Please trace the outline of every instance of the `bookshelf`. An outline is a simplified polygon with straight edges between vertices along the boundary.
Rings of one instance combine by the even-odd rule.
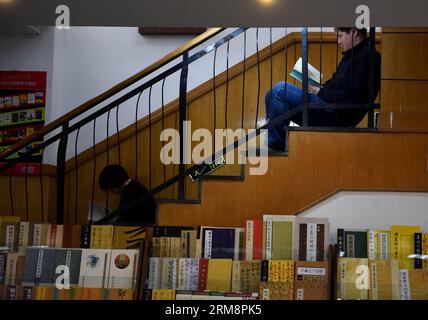
[[[6,150],[12,145],[28,137],[43,127],[45,123],[46,91],[46,72],[8,71],[0,71],[0,153]],[[41,151],[32,156],[29,162],[34,163],[41,162]],[[26,152],[44,141],[37,141],[20,152]],[[10,160],[18,157],[19,151],[6,159]]]

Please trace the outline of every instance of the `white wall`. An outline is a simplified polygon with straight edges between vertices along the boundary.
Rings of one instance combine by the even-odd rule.
[[[343,191],[336,194],[299,215],[301,217],[319,217],[328,218],[330,223],[330,237],[331,243],[336,243],[337,237],[336,230],[340,228],[372,229],[389,230],[392,225],[414,225],[421,226],[425,232],[428,232],[428,193],[404,192],[359,192]]]
[[[0,70],[5,71],[15,70],[20,71],[47,71],[47,93],[46,110],[47,112],[46,119],[48,123],[51,119],[48,111],[52,109],[52,100],[53,68],[54,58],[53,54],[54,42],[54,29],[49,27],[41,28],[41,34],[38,36],[0,36]]]

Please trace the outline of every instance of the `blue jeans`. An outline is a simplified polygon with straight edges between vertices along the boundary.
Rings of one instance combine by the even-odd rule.
[[[267,93],[265,98],[266,108],[266,120],[269,121],[300,105],[303,101],[302,93],[302,89],[292,84],[283,82],[279,82]],[[277,150],[285,150],[285,131],[284,127],[289,125],[290,120],[299,125],[302,125],[302,115],[300,112],[299,114],[269,129],[268,136],[268,144],[269,148]],[[311,109],[308,114],[308,124],[311,126],[337,126],[339,120],[335,110],[327,109]],[[322,105],[327,103],[321,98],[314,94],[309,94],[309,103],[316,103]]]

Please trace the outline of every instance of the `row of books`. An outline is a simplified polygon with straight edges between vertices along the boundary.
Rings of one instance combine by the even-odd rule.
[[[53,287],[10,286],[0,286],[0,300],[134,300],[135,289],[113,289],[91,288],[72,287],[68,290],[61,289],[57,289]]]
[[[28,92],[16,94],[8,95],[1,95],[0,98],[0,108],[20,107],[23,106],[38,104],[43,104],[44,102],[44,93],[40,91],[36,92]]]
[[[61,225],[46,223],[38,223],[19,221],[19,217],[0,217],[0,247],[11,252],[16,252],[25,253],[25,248],[35,246],[58,248],[84,248],[101,249],[116,248],[118,249],[135,247],[145,239],[146,233],[146,229],[138,226],[119,226],[97,225]]]
[[[186,290],[164,289],[146,289],[144,295],[145,293],[144,299],[147,300],[258,300],[259,296],[258,292],[253,293],[231,292],[209,291],[198,291]]]
[[[394,259],[386,260],[374,260],[363,258],[339,258],[337,268],[337,298],[347,300],[428,300],[428,270],[424,269],[400,269],[398,260]]]
[[[247,294],[258,293],[261,299],[281,299],[292,300],[296,297],[301,300],[306,299],[317,299],[324,300],[329,299],[329,267],[328,262],[316,262],[285,260],[257,260],[249,261],[245,260],[190,258],[150,258],[148,286],[148,290],[167,289],[182,291],[207,292],[238,292]]]
[[[134,290],[136,286],[137,275],[139,268],[140,250],[134,249],[61,249],[28,247],[25,254],[0,252],[0,284],[3,288],[14,287],[50,288],[55,289],[83,288],[92,289],[129,289]]]
[[[6,130],[0,130],[0,143],[7,143],[12,144],[31,135],[42,128],[42,126],[27,126],[29,127],[15,128],[14,128]]]
[[[211,258],[241,260],[276,260],[325,261],[329,243],[329,226],[328,219],[320,218],[301,218],[289,215],[264,215],[262,219],[253,219],[246,222],[245,228],[238,227],[224,227],[202,226],[197,228],[189,227],[153,227],[153,257],[188,258]]]
[[[397,259],[401,269],[428,269],[428,234],[423,232],[419,226],[413,226],[393,225],[390,230],[352,229],[337,229],[337,239],[339,254],[340,257],[356,258],[363,258],[384,260]]]

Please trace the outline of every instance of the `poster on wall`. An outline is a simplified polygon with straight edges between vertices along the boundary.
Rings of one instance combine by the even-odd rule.
[[[0,71],[0,153],[5,151],[14,144],[30,136],[34,133],[42,128],[45,124],[46,86],[47,73],[42,71]],[[40,171],[40,165],[42,161],[42,156],[41,151],[35,153],[27,160],[25,164],[17,164],[11,169],[0,174],[3,175],[21,175],[25,174],[30,175],[38,175]],[[18,158],[20,154],[25,153],[43,142],[43,140],[36,141],[15,153],[9,156],[6,160],[12,160]]]

